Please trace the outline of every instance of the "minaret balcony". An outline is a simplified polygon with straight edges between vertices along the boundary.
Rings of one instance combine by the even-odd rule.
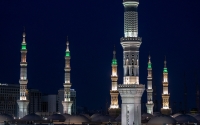
[[[123,37],[119,40],[122,42],[129,41],[142,41],[142,38],[140,37]]]

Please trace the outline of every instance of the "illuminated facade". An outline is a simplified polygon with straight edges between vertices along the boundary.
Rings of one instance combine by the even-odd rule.
[[[167,115],[171,114],[171,108],[169,108],[169,99],[170,95],[168,91],[168,72],[166,64],[166,58],[164,62],[163,77],[163,88],[162,99],[163,107],[161,109],[161,113]]]
[[[21,66],[20,71],[20,81],[19,79],[20,87],[20,99],[18,100],[17,101],[19,108],[19,118],[21,118],[28,114],[28,107],[29,101],[27,97],[28,96],[27,85],[28,81],[27,76],[27,64],[26,59],[27,53],[26,44],[25,37],[26,35],[24,30],[23,35],[23,40],[21,46],[21,57],[20,68]]]
[[[124,125],[133,125],[131,124],[140,125],[141,123],[141,97],[144,91],[145,87],[145,85],[139,84],[139,49],[142,42],[142,40],[138,35],[138,15],[137,8],[139,4],[139,0],[123,0],[124,10],[124,36],[121,40],[121,44],[123,48],[123,61],[124,75],[123,84],[119,84],[118,86],[118,90],[120,94],[122,100],[121,111],[121,124]]]
[[[152,66],[150,57],[149,55],[148,69],[147,67],[148,72],[147,81],[147,104],[146,105],[147,109],[147,113],[154,115],[153,114],[153,109],[154,103],[153,102],[153,98],[152,93],[153,95],[152,81]]]
[[[111,97],[111,102],[109,110],[109,115],[114,116],[114,117],[119,115],[120,111],[120,109],[118,103],[118,99],[119,91],[117,89],[117,83],[118,79],[117,70],[117,65],[116,52],[114,48],[113,54],[112,65],[111,63],[112,67],[112,71],[111,80],[112,80],[110,93]]]
[[[59,111],[62,115],[63,113],[63,107],[62,102],[64,99],[64,89],[60,89],[59,88],[57,97],[58,107],[58,113]],[[76,91],[74,89],[70,89],[70,98],[72,102],[73,100],[73,103],[71,107],[71,113],[72,115],[76,114]]]
[[[71,109],[73,102],[70,98],[71,97],[70,94],[71,83],[70,82],[70,69],[71,71],[70,64],[70,57],[71,59],[70,54],[69,47],[69,43],[67,40],[67,47],[65,55],[65,70],[64,68],[65,72],[65,76],[64,89],[64,100],[62,101],[63,109],[63,113],[70,114],[71,114]]]

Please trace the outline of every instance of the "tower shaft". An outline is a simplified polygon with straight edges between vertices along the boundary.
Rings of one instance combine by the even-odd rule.
[[[64,85],[64,101],[62,101],[63,107],[63,113],[70,114],[71,114],[71,109],[73,102],[72,100],[71,102],[70,87],[71,89],[70,74],[71,69],[70,64],[70,60],[71,58],[69,48],[69,43],[67,40],[67,47],[65,55],[65,69],[64,67],[65,75],[65,81],[63,85]]]
[[[27,98],[28,94],[27,96],[28,93],[27,88],[28,79],[27,78],[27,64],[26,59],[27,55],[26,57],[27,53],[26,44],[25,37],[26,35],[24,30],[23,35],[23,40],[21,46],[21,55],[20,70],[20,81],[19,79],[20,87],[20,99],[18,100],[17,101],[19,108],[19,118],[21,118],[28,114],[28,108],[29,100]]]
[[[166,59],[164,63],[165,64],[163,72],[163,86],[162,101],[163,107],[161,109],[161,113],[167,115],[171,114],[171,108],[169,108],[169,98],[170,96],[168,90],[168,71],[166,65]]]
[[[118,99],[119,91],[117,89],[117,83],[118,79],[117,70],[117,61],[116,56],[116,52],[114,49],[113,53],[113,57],[111,67],[112,65],[112,69],[111,82],[112,80],[111,84],[111,88],[110,92],[111,98],[111,103],[109,109],[109,115],[113,116],[114,117],[118,116],[120,112],[120,109],[118,103]]]
[[[124,73],[123,84],[119,84],[118,86],[118,90],[120,94],[122,100],[121,111],[121,124],[124,125],[130,124],[140,125],[141,123],[141,97],[144,91],[145,87],[144,85],[140,84],[139,83],[139,49],[142,42],[142,40],[138,35],[138,15],[137,8],[139,4],[139,0],[123,0],[124,10],[124,36],[121,40],[121,44],[123,48],[123,63]]]
[[[153,114],[153,107],[154,105],[153,100],[153,96],[151,95],[153,95],[152,80],[152,67],[150,59],[150,55],[149,57],[148,68],[147,67],[148,72],[147,81],[147,101],[146,105],[147,109],[147,113],[152,114]]]

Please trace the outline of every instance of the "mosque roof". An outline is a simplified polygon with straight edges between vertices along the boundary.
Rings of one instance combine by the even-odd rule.
[[[93,118],[92,121],[95,122],[110,122],[108,121],[113,122],[116,120],[114,118],[108,115],[100,115],[98,116]]]
[[[64,113],[66,114],[62,114],[66,119],[72,115],[68,114]]]
[[[154,116],[151,114],[147,113],[143,113],[141,117],[142,120],[149,120]]]
[[[64,116],[60,114],[54,114],[50,116],[49,115],[48,120],[54,120],[52,121],[57,120],[61,122],[64,122],[66,120],[65,116]]]
[[[170,124],[174,124],[172,125],[176,124],[176,120],[170,116],[166,115],[159,115],[157,116],[156,116],[152,118],[148,121],[148,125],[157,125]]]
[[[181,113],[177,113],[171,116],[174,118],[178,116],[183,114],[181,114]]]
[[[176,117],[175,116],[175,120],[179,123],[189,123],[187,122],[192,123],[198,123],[198,120],[197,119],[190,115],[180,115]]]
[[[72,115],[65,120],[66,123],[75,124],[81,124],[83,122],[90,122],[90,120],[86,117],[82,115]]]
[[[96,113],[92,115],[91,118],[92,119],[102,114]]]
[[[13,117],[7,114],[0,114],[0,122],[5,121],[12,121],[13,119]]]
[[[41,119],[43,118],[38,115],[34,113],[30,113],[32,114],[29,114],[23,117],[21,120],[28,121],[36,121],[43,120]]]

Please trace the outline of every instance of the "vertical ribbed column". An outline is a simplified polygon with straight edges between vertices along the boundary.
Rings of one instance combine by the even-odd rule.
[[[138,37],[138,14],[137,9],[139,2],[140,1],[134,0],[135,1],[128,0],[124,0],[123,4],[124,6],[124,36],[127,37]]]
[[[121,44],[123,48],[123,63],[124,71],[123,84],[119,84],[118,86],[118,90],[120,94],[122,100],[121,111],[121,124],[124,125],[133,125],[133,124],[137,125],[141,125],[141,97],[144,91],[145,87],[145,86],[139,83],[139,49],[142,42],[142,40],[138,35],[138,15],[137,8],[139,4],[139,0],[123,0],[124,10],[124,36],[121,40]]]

